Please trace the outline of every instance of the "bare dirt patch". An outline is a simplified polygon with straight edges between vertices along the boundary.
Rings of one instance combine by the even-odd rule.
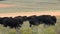
[[[16,5],[8,4],[0,4],[0,8],[3,8],[15,6]]]

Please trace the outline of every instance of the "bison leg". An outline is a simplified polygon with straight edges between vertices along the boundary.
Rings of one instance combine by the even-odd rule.
[[[32,27],[32,24],[30,24],[30,27]]]
[[[16,34],[21,34],[19,30],[21,28],[17,27],[16,30]]]

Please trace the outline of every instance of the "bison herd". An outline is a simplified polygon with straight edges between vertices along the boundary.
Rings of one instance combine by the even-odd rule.
[[[4,26],[5,27],[15,28],[15,29],[19,27],[21,27],[21,26],[25,21],[29,21],[29,22],[30,26],[29,24],[30,28],[32,25],[37,26],[41,24],[44,24],[50,26],[51,25],[55,25],[57,20],[58,19],[54,16],[48,15],[41,15],[39,16],[33,15],[31,16],[21,16],[9,17],[0,17],[0,24]]]
[[[41,24],[50,25],[48,26],[52,25],[56,25],[55,24],[57,20],[55,16],[47,15],[42,15],[38,16],[34,15],[33,16],[29,16],[28,19],[28,20],[30,24],[30,28],[32,25],[36,25],[37,26]]]

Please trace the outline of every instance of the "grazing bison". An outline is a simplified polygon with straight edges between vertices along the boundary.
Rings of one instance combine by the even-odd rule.
[[[39,24],[39,20],[38,20],[36,15],[31,15],[33,16],[29,16],[28,19],[30,26],[30,28],[33,24],[34,25],[38,26]]]
[[[7,17],[3,17],[2,20],[3,26],[5,27],[9,26],[7,25],[8,21],[9,18]]]
[[[1,18],[0,16],[0,24],[1,24],[5,27],[10,26],[8,27],[13,28],[22,27],[20,26],[24,23],[23,22],[27,20],[27,16],[17,16],[13,18],[11,17],[3,17]]]
[[[29,16],[28,18],[29,24],[30,22],[30,28],[32,25],[36,25],[43,24],[51,26],[49,25],[55,25],[56,21],[57,20],[55,16],[47,15],[39,15],[41,16],[31,15],[33,16]]]
[[[23,23],[23,19],[22,16],[17,16],[13,18],[17,20],[17,21],[20,25],[20,27]]]
[[[9,26],[11,28],[16,28],[20,25],[19,24],[16,19],[15,19],[11,17],[4,17],[2,22],[4,26],[5,27]]]
[[[1,24],[5,27],[10,26],[8,27],[13,28],[22,27],[20,26],[24,23],[23,22],[22,18],[19,18],[15,17],[17,18],[7,17],[2,17],[4,18],[0,18],[0,24]]]
[[[19,24],[23,24],[23,22],[21,18],[17,18],[7,17],[2,17],[4,18],[0,18],[2,20],[0,21],[4,27],[8,27],[7,26],[11,28],[15,28],[18,33],[19,31],[18,30],[20,29],[21,25]]]
[[[51,25],[55,25],[56,21],[57,20],[55,16],[47,15],[41,15],[37,17],[40,22],[40,24]]]

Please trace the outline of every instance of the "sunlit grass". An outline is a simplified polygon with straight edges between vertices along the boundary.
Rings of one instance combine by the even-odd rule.
[[[22,33],[20,34],[32,34],[32,29],[30,28],[21,28],[20,32]]]

